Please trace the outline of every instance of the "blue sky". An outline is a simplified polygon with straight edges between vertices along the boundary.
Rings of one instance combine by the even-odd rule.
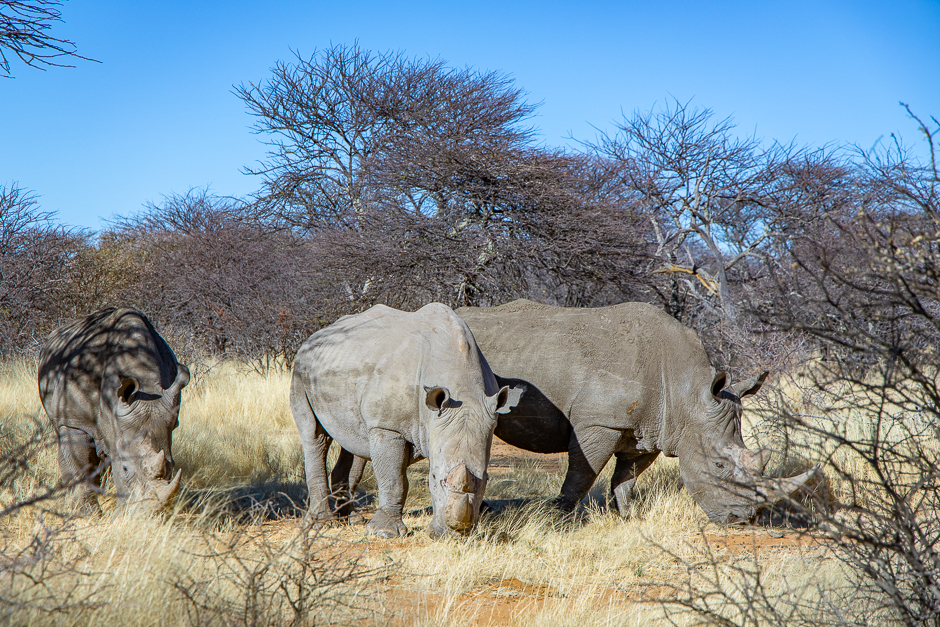
[[[940,1],[836,2],[792,0],[785,2],[430,2],[133,2],[69,0],[52,34],[75,40],[81,53],[102,63],[78,62],[76,68],[38,71],[13,62],[14,79],[0,80],[0,184],[16,182],[39,195],[42,209],[56,211],[61,222],[98,230],[112,217],[136,212],[145,202],[206,185],[218,194],[245,195],[257,190],[261,181],[240,171],[265,156],[264,139],[251,133],[252,120],[231,86],[267,78],[273,63],[337,43],[353,43],[375,51],[401,50],[410,55],[444,59],[454,66],[505,71],[529,94],[530,101],[543,103],[534,121],[547,145],[566,145],[568,135],[588,140],[626,112],[648,110],[674,98],[713,109],[719,117],[733,116],[741,134],[808,145],[855,143],[866,148],[895,131],[912,145],[918,140],[916,127],[897,103],[904,100],[921,116],[940,115]]]

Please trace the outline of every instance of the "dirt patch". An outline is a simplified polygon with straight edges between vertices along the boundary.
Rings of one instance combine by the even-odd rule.
[[[709,546],[714,549],[728,551],[733,553],[746,552],[759,553],[778,550],[797,550],[821,546],[821,539],[805,531],[789,530],[744,529],[725,533],[705,535]]]
[[[492,476],[511,473],[512,468],[521,462],[535,464],[543,471],[547,473],[561,473],[565,462],[566,453],[552,454],[543,454],[526,451],[512,446],[494,436],[491,452],[490,463],[486,472]]]
[[[553,591],[550,586],[523,583],[514,577],[489,583],[456,597],[436,592],[401,589],[390,590],[385,599],[388,625],[395,627],[405,627],[426,621],[440,615],[444,609],[449,609],[451,614],[460,615],[465,620],[465,624],[479,627],[509,624],[515,618],[540,611],[549,603],[563,602],[563,599],[552,598]]]
[[[438,624],[459,616],[461,624],[478,627],[514,624],[530,624],[539,615],[565,614],[574,602],[579,606],[586,604],[600,613],[608,611],[613,615],[620,609],[636,603],[652,608],[665,599],[674,598],[678,591],[659,580],[659,584],[632,583],[613,577],[603,580],[596,587],[589,585],[568,592],[573,598],[545,582],[536,572],[530,581],[524,575],[484,581],[465,591],[430,590],[426,581],[396,569],[394,565],[403,561],[411,551],[433,542],[424,531],[424,522],[405,517],[412,532],[407,538],[383,539],[367,536],[364,523],[375,512],[369,507],[359,510],[362,515],[359,524],[337,526],[323,531],[324,542],[316,548],[321,560],[364,558],[373,566],[390,565],[388,576],[369,590],[369,594],[383,609],[377,622],[390,627],[408,627],[421,624]],[[689,542],[718,555],[766,555],[777,552],[798,554],[807,549],[820,547],[823,542],[805,531],[786,529],[720,527],[710,524],[702,535],[683,531]],[[493,475],[513,473],[522,466],[527,470],[536,468],[546,472],[561,472],[565,466],[564,454],[544,455],[519,450],[495,438],[489,471]],[[257,535],[284,540],[297,532],[300,520],[287,518],[254,526],[245,534],[253,538]]]

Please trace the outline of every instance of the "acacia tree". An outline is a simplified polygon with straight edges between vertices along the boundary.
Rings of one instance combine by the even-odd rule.
[[[236,92],[257,119],[255,131],[266,135],[272,148],[267,162],[248,172],[264,176],[262,199],[271,214],[293,226],[311,229],[355,216],[371,191],[368,184],[373,158],[406,129],[428,117],[426,109],[445,106],[473,106],[478,114],[492,101],[490,95],[503,89],[508,81],[496,72],[476,78],[471,71],[460,72],[448,69],[442,61],[412,60],[399,53],[376,54],[354,46],[338,45],[319,52],[306,59],[298,55],[294,63],[278,62],[269,80],[237,87]],[[520,91],[505,94],[500,118],[512,123],[527,118],[533,108],[522,102]]]
[[[337,46],[291,65],[279,64],[269,82],[239,88],[239,93],[259,120],[256,129],[273,137],[269,162],[254,172],[266,178],[258,203],[264,217],[304,233],[316,248],[321,267],[337,269],[348,301],[357,307],[379,301],[411,308],[432,299],[455,305],[493,302],[530,294],[534,287],[584,303],[586,283],[625,286],[633,238],[617,236],[631,225],[626,212],[605,207],[604,186],[590,179],[592,160],[535,146],[527,121],[534,108],[503,74],[450,69],[442,61],[410,60],[399,53],[375,55],[355,47]],[[590,280],[573,288],[577,275]]]

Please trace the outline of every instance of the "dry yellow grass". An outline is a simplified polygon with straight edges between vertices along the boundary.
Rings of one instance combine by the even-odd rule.
[[[423,532],[429,521],[425,463],[413,466],[405,523],[415,532],[406,539],[391,541],[365,537],[363,526],[336,527],[311,536],[304,533],[289,500],[300,501],[304,495],[302,456],[288,405],[289,375],[285,372],[262,375],[224,363],[197,377],[184,392],[181,426],[174,434],[174,453],[187,486],[176,512],[166,520],[107,517],[70,522],[61,535],[50,538],[50,565],[66,569],[44,587],[12,574],[8,561],[0,571],[0,618],[16,623],[156,625],[288,623],[293,614],[277,587],[303,577],[311,589],[329,573],[346,573],[312,603],[317,610],[295,624],[334,623],[409,625],[634,625],[667,622],[655,596],[671,596],[686,577],[700,577],[698,566],[710,564],[733,598],[736,585],[746,592],[746,566],[761,566],[767,592],[809,596],[813,603],[850,580],[827,549],[792,532],[781,539],[765,530],[729,529],[710,525],[679,484],[676,460],[661,459],[637,481],[638,501],[631,519],[623,521],[603,508],[609,468],[591,494],[593,499],[579,520],[563,520],[543,507],[545,498],[556,495],[562,476],[531,461],[518,461],[508,474],[493,474],[490,498],[528,500],[486,517],[471,538],[433,541]],[[32,363],[5,363],[0,371],[0,422],[6,442],[25,437],[36,423],[47,426],[37,398]],[[61,524],[53,516],[37,519],[35,510],[27,509],[0,520],[4,557],[15,556],[47,526]],[[2,505],[24,497],[56,476],[54,449],[48,449],[35,459],[28,478],[3,488]],[[248,585],[254,572],[263,613],[252,620]],[[274,513],[251,508],[251,502],[273,499],[281,505]],[[78,605],[65,613],[46,612],[54,603]],[[680,616],[670,619],[684,625],[694,619]],[[297,575],[300,563],[314,571]]]

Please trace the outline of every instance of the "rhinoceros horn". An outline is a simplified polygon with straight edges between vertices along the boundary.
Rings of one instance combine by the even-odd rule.
[[[166,471],[165,464],[166,458],[165,453],[162,449],[155,452],[145,459],[142,465],[144,470],[148,473],[148,478],[153,479],[164,479]]]
[[[166,507],[170,506],[178,493],[180,487],[181,473],[181,469],[178,469],[172,480],[166,485],[155,488],[155,492],[158,500],[161,506]]]
[[[764,498],[768,504],[775,505],[786,499],[791,498],[813,478],[820,471],[820,465],[816,464],[810,469],[800,474],[793,477],[781,478],[772,478],[762,477],[757,487],[758,491]]]
[[[466,493],[475,493],[477,485],[477,479],[473,474],[466,466],[461,464],[450,471],[445,482],[448,489],[453,492]]]
[[[150,456],[144,462],[143,467],[147,470],[153,485],[153,492],[160,506],[165,507],[169,506],[179,491],[181,476],[181,469],[178,469],[174,477],[170,481],[165,483],[166,467],[165,463],[166,459],[165,452],[161,449]]]
[[[469,494],[464,494],[450,499],[446,514],[446,522],[449,527],[456,531],[461,531],[471,528],[473,521],[473,510],[471,500],[473,495]]]
[[[772,457],[772,449],[764,448],[756,451],[748,449],[739,450],[737,462],[752,475],[759,478]]]

